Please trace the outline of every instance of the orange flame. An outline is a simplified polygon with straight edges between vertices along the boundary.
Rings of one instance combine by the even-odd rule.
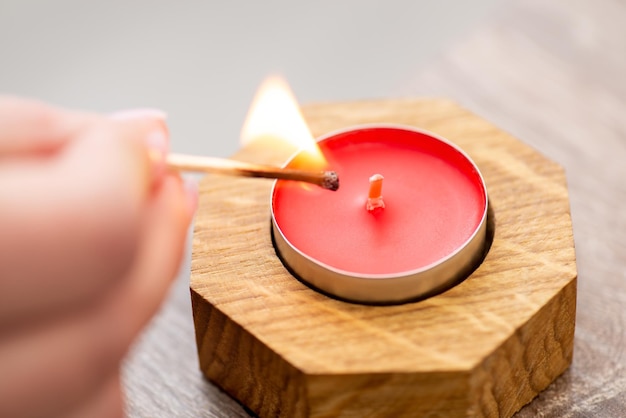
[[[270,137],[282,140],[292,146],[296,150],[300,150],[301,154],[298,159],[306,168],[323,168],[327,164],[325,159],[310,131],[302,115],[296,99],[286,81],[282,77],[273,76],[266,79],[259,88],[254,98],[242,130],[241,137],[242,143],[246,144],[263,137]]]

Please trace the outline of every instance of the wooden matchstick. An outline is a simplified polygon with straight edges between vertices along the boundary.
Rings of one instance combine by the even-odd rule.
[[[332,191],[336,191],[339,186],[339,180],[335,171],[308,171],[268,166],[254,164],[233,160],[210,157],[197,156],[178,154],[169,154],[166,159],[167,165],[172,168],[182,171],[205,172],[238,176],[268,178],[299,181],[311,183]]]

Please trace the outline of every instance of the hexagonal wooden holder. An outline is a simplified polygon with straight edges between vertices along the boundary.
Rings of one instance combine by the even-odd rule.
[[[577,274],[565,176],[561,167],[496,127],[447,100],[400,100],[326,104],[304,107],[304,113],[315,135],[354,125],[381,122],[411,125],[432,131],[461,146],[479,166],[487,184],[494,228],[493,243],[483,263],[464,281],[441,294],[421,301],[395,306],[368,306],[338,301],[314,291],[290,275],[276,255],[270,235],[270,181],[210,176],[203,180],[193,240],[191,291],[200,366],[205,376],[262,417],[297,417],[510,416],[531,400],[565,370],[572,361]],[[283,163],[292,152],[267,140],[243,148],[234,158],[273,164]]]

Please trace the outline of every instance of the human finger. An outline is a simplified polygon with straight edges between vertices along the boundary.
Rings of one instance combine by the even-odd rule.
[[[185,248],[187,234],[197,202],[197,190],[193,182],[185,183],[176,175],[169,175],[164,182],[160,192],[146,217],[140,248],[128,278],[117,291],[116,306],[109,309],[111,323],[117,324],[113,332],[122,345],[131,341],[156,312],[166,292],[179,270]]]
[[[63,412],[58,418],[124,418],[124,398],[119,369],[113,375],[110,379],[106,380],[103,385],[99,388],[89,397],[67,411]]]
[[[162,121],[149,118],[120,121],[101,118],[79,132],[80,139],[67,144],[56,156],[47,163],[23,161],[1,164],[0,170],[0,228],[2,235],[0,242],[0,302],[0,325],[53,310],[69,308],[72,303],[87,302],[125,273],[134,258],[145,204],[151,193],[154,175],[145,142],[150,138],[160,137],[162,142],[167,141],[167,131]]]
[[[34,100],[10,96],[0,96],[0,158],[31,153],[47,153],[56,150],[72,138],[87,124],[89,124],[96,116],[85,112],[70,111],[48,105],[38,101]]]
[[[37,399],[41,407],[51,411],[61,411],[85,398],[102,384],[102,378],[119,366],[120,360],[137,334],[157,309],[178,269],[183,251],[187,226],[190,220],[191,212],[186,193],[179,179],[169,175],[164,181],[147,212],[138,256],[128,276],[111,291],[102,295],[96,303],[45,323],[11,334],[4,334],[4,341],[0,340],[0,368],[3,372],[3,377],[0,381],[0,416],[10,416],[21,405],[28,405],[29,399]]]

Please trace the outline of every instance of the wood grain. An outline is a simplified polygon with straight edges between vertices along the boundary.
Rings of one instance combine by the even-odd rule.
[[[567,175],[579,273],[577,321],[573,366],[534,402],[519,412],[518,417],[626,417],[626,261],[626,212],[622,208],[626,199],[626,100],[626,27],[626,6],[623,1],[553,1],[548,3],[532,0],[515,3],[502,12],[494,21],[477,31],[415,78],[404,94],[427,95],[444,95],[452,98],[523,140],[563,166]]]
[[[569,365],[572,357],[576,288],[576,272],[567,190],[562,169],[519,141],[450,101],[429,99],[328,104],[305,107],[304,112],[315,134],[366,123],[381,122],[406,124],[427,129],[456,143],[474,159],[485,179],[495,220],[493,244],[483,263],[468,279],[445,293],[420,302],[388,307],[373,307],[337,301],[313,291],[291,276],[276,257],[268,226],[270,184],[208,175],[201,184],[200,208],[196,218],[193,245],[191,287],[200,364],[206,376],[262,416],[428,416],[510,416],[545,387]],[[258,157],[245,147],[236,158]],[[278,147],[276,157],[287,158]]]
[[[413,80],[398,80],[398,88],[392,96],[432,96],[449,97],[534,147],[566,169],[574,228],[579,276],[574,358],[572,366],[530,404],[521,410],[515,417],[615,417],[626,416],[626,249],[626,211],[620,209],[626,201],[626,140],[626,53],[626,8],[621,0],[583,1],[556,0],[549,2],[534,0],[505,2],[501,11],[435,58],[424,70],[416,71]],[[189,267],[187,262],[162,311],[137,345],[126,364],[124,379],[127,393],[128,415],[133,417],[247,417],[251,414],[220,389],[203,379],[198,367],[188,287]],[[411,54],[411,45],[408,41],[406,53]]]

